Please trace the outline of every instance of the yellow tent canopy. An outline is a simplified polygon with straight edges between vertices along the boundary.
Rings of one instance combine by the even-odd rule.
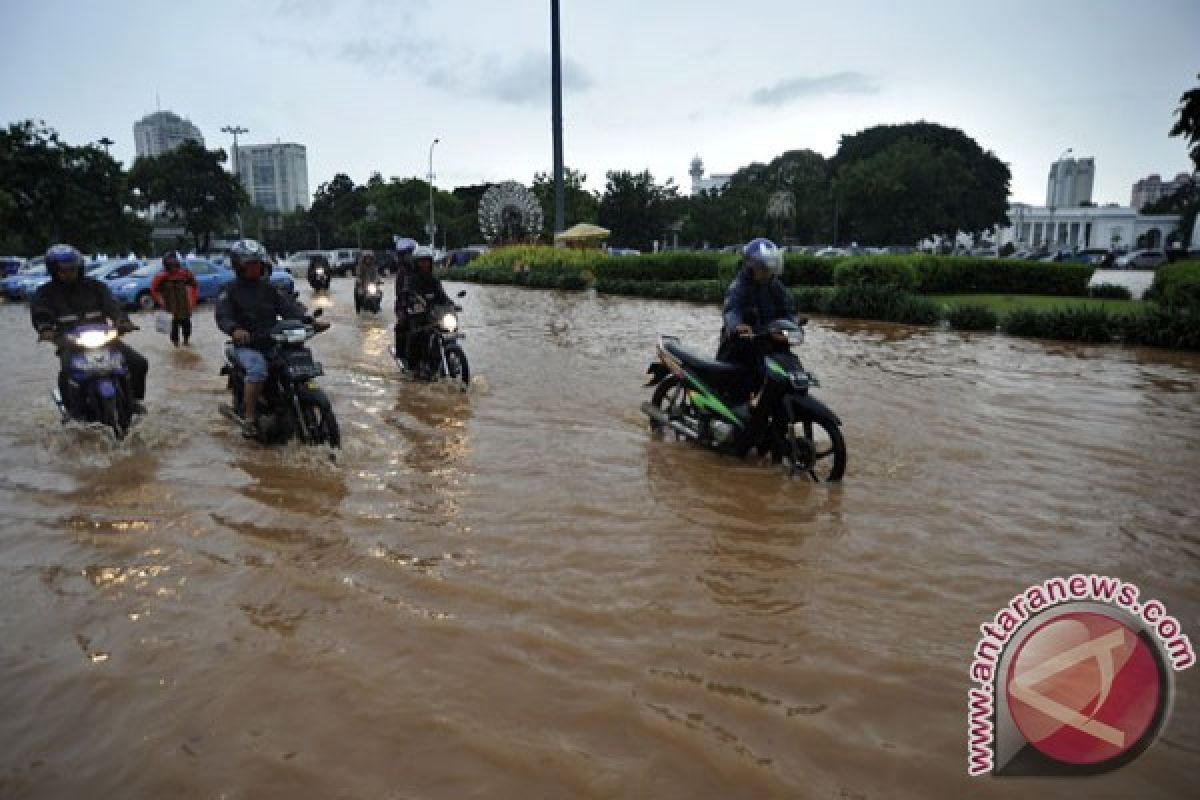
[[[579,223],[563,231],[555,234],[555,240],[567,243],[575,242],[598,241],[606,238],[611,234],[608,229],[589,223]]]

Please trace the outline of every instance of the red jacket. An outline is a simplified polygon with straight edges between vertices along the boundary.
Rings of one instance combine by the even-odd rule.
[[[193,272],[183,267],[173,271],[165,269],[156,274],[152,281],[150,291],[158,306],[169,311],[178,318],[188,315],[198,302],[198,286]]]

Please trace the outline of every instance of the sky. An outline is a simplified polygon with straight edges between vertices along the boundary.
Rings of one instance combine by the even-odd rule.
[[[1183,141],[1167,135],[1182,93],[1200,83],[1200,3],[1196,0],[1013,0],[1000,4],[961,0],[837,0],[561,0],[565,163],[586,173],[588,188],[603,191],[606,170],[649,170],[656,180],[690,188],[689,161],[700,154],[708,173],[726,173],[798,148],[833,156],[841,137],[872,126],[925,120],[960,129],[1011,166],[1013,201],[1043,204],[1048,168],[1065,151],[1096,159],[1094,201],[1129,204],[1132,183],[1153,172],[1167,179],[1191,168]],[[426,177],[432,140],[435,183],[441,189],[506,179],[530,183],[535,173],[551,171],[550,0],[154,0],[0,0],[0,124],[42,119],[73,145],[110,137],[114,156],[129,166],[134,156],[133,123],[156,108],[176,112],[198,125],[209,147],[231,148],[222,125],[247,127],[241,143],[296,142],[307,146],[310,191],[342,171],[361,184],[376,170],[387,177]]]

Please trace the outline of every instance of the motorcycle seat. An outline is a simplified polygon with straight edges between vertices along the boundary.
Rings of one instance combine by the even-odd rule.
[[[721,383],[736,380],[741,374],[742,368],[738,365],[710,359],[686,348],[674,341],[668,341],[664,343],[665,349],[702,378],[712,383]]]

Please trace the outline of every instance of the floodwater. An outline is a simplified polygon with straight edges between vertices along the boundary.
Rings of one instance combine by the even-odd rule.
[[[724,798],[1195,797],[1200,780],[1200,668],[1176,674],[1176,705],[1161,739],[1129,767],[1099,778],[1011,780],[966,777],[967,668],[982,624],[1029,584],[1077,572],[1119,576],[1160,600],[1200,642],[1200,511],[1200,357],[1173,352],[1070,345],[815,318],[802,354],[824,383],[819,396],[843,417],[851,462],[843,485],[823,487],[648,434],[641,385],[659,331],[711,349],[719,321],[714,307],[498,287],[465,287],[465,347],[477,379],[467,393],[399,380],[387,356],[391,321],[353,316],[347,280],[337,280],[326,312],[335,327],[312,341],[344,432],[344,452],[247,444],[221,414],[220,339],[207,306],[198,311],[193,348],[174,350],[146,315],[129,341],[151,359],[149,416],[119,448],[102,433],[60,425],[49,400],[54,364],[48,345],[36,345],[24,305],[0,305],[5,350],[0,443],[0,797],[403,798]]]

